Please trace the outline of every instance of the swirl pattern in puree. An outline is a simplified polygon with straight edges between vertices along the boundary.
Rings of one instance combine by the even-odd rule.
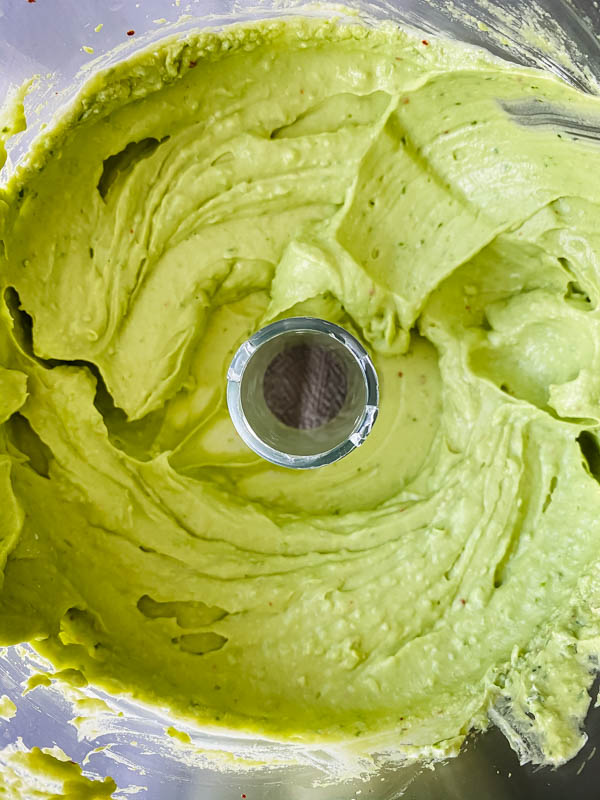
[[[598,232],[600,150],[547,127],[519,127],[499,101],[543,100],[581,116],[600,114],[600,104],[549,75],[517,68],[457,44],[421,40],[401,31],[298,19],[268,22],[170,40],[90,79],[72,109],[45,130],[0,196],[0,501],[0,641],[31,641],[60,668],[75,667],[91,682],[172,708],[173,713],[207,724],[322,745],[340,741],[359,752],[453,753],[471,727],[485,727],[490,714],[533,761],[559,763],[577,752],[599,643],[600,461],[600,236]],[[294,313],[324,317],[347,327],[363,341],[376,363],[381,383],[381,415],[368,443],[338,464],[312,472],[283,471],[257,459],[235,435],[224,400],[226,367],[239,343],[268,321]]]

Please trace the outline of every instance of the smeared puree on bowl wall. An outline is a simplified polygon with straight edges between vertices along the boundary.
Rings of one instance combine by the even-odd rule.
[[[600,232],[600,149],[545,125],[527,128],[513,121],[499,101],[544,100],[575,115],[600,115],[600,100],[582,95],[550,75],[509,65],[455,43],[423,39],[398,30],[296,18],[171,39],[91,78],[70,110],[46,128],[0,193],[0,642],[29,641],[59,669],[77,669],[92,683],[170,708],[177,718],[321,746],[337,741],[360,753],[454,754],[469,729],[495,720],[532,761],[560,763],[582,747],[581,727],[598,650],[600,526]],[[228,417],[224,392],[227,366],[238,345],[267,321],[305,313],[338,322],[360,338],[374,358],[381,382],[381,415],[367,444],[339,463],[310,473],[276,469],[245,448]]]

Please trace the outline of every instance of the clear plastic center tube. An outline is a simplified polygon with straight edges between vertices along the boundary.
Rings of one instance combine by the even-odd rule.
[[[261,457],[277,465],[297,469],[315,468],[338,461],[364,442],[377,418],[379,397],[377,374],[368,353],[356,338],[339,326],[321,319],[306,317],[294,317],[275,322],[258,331],[238,348],[227,373],[227,400],[230,415],[238,433],[246,444]]]

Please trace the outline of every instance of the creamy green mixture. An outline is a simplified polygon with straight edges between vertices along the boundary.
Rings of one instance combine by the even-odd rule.
[[[548,75],[497,62],[457,44],[422,40],[399,31],[298,20],[269,22],[170,41],[92,78],[70,112],[48,127],[0,193],[0,643],[30,641],[57,666],[116,692],[125,691],[195,721],[305,743],[342,742],[357,752],[454,753],[470,727],[485,727],[489,715],[534,761],[558,763],[577,752],[599,643],[600,470],[600,148],[544,125],[528,128],[513,121],[499,101],[544,100],[575,115],[600,115],[600,100],[585,97]],[[346,327],[365,344],[377,366],[381,391],[381,416],[365,445],[334,466],[308,472],[281,470],[255,457],[235,434],[225,403],[226,367],[239,344],[268,321],[297,313],[323,317]]]
[[[30,752],[14,751],[3,759],[2,772],[0,776],[0,797],[18,800],[104,800],[112,798],[118,787],[110,777],[103,780],[91,780],[82,774],[82,768],[56,747],[41,749],[34,747]]]

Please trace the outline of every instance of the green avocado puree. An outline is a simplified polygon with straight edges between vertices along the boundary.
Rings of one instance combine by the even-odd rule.
[[[296,18],[172,38],[92,77],[70,108],[46,127],[0,191],[0,644],[29,641],[60,670],[76,670],[90,683],[172,709],[173,718],[320,746],[338,742],[357,752],[453,753],[470,729],[496,722],[527,759],[557,764],[575,754],[585,741],[581,727],[598,652],[600,593],[600,145],[574,139],[549,125],[519,126],[501,104],[543,100],[576,116],[600,118],[600,100],[582,95],[551,75],[510,65],[456,43],[423,39],[399,30]],[[296,313],[323,317],[346,327],[368,347],[380,377],[381,415],[366,444],[335,465],[309,472],[281,470],[255,457],[235,434],[225,403],[226,368],[238,345],[265,323]]]

